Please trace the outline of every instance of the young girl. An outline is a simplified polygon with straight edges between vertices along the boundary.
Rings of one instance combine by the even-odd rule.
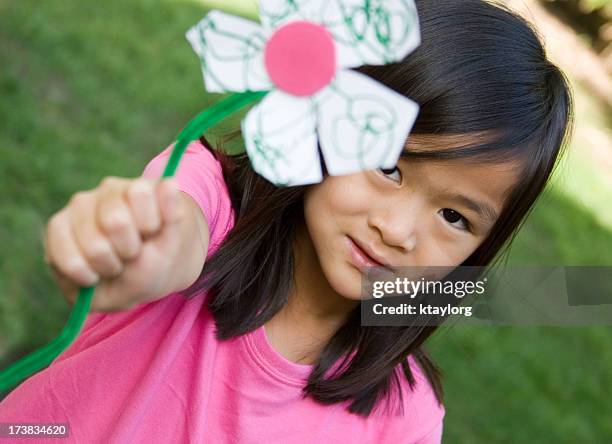
[[[396,168],[326,178],[320,184],[279,189],[252,171],[246,156],[228,156],[211,149],[204,138],[190,145],[174,180],[158,181],[171,149],[155,157],[138,180],[108,178],[96,189],[78,193],[47,225],[46,255],[68,300],[73,301],[79,286],[97,284],[92,313],[77,341],[48,368],[23,383],[0,404],[0,421],[15,423],[68,423],[73,442],[350,443],[440,443],[444,413],[440,372],[422,349],[436,327],[361,327],[359,309],[361,278],[365,266],[488,266],[507,245],[547,183],[563,145],[571,115],[569,88],[561,72],[549,62],[534,31],[520,18],[505,9],[479,0],[417,0],[423,44],[402,63],[358,69],[421,105],[421,112]]]

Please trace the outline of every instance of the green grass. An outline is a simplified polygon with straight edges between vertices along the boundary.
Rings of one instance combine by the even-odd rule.
[[[219,97],[205,95],[199,64],[184,37],[185,30],[199,20],[205,11],[203,3],[147,0],[89,2],[70,0],[52,2],[0,0],[0,189],[0,367],[47,341],[60,330],[69,313],[42,260],[41,232],[48,217],[61,208],[75,191],[94,187],[105,175],[138,176],[147,161],[170,143],[188,120]],[[447,408],[445,443],[531,442],[546,443],[604,443],[612,437],[611,409],[606,394],[612,380],[612,356],[609,327],[569,328],[514,328],[455,327],[442,331],[429,346],[446,373]],[[524,226],[511,251],[510,264],[535,264],[612,265],[611,186],[581,152],[578,139],[572,149],[572,156]],[[252,12],[252,2],[231,2],[234,12]],[[230,122],[216,129],[217,135],[231,129]]]

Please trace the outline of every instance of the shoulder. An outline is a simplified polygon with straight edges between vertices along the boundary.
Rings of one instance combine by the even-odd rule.
[[[195,141],[190,143],[182,157],[174,176],[178,183],[180,190],[186,193],[196,202],[203,212],[209,228],[210,236],[209,251],[217,247],[233,225],[234,216],[229,191],[224,179],[221,165],[212,152],[202,145],[201,141]],[[151,179],[159,179],[162,175],[175,144],[168,147],[154,157],[145,167],[142,176]]]

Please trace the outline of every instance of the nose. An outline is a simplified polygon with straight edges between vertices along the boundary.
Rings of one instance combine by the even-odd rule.
[[[385,245],[399,249],[403,252],[411,252],[417,247],[416,230],[419,209],[416,201],[406,202],[404,198],[404,202],[398,202],[393,205],[389,205],[389,201],[385,202],[385,208],[370,214],[368,221],[369,226],[379,232],[380,237]]]

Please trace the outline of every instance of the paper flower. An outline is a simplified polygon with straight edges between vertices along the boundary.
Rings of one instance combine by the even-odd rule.
[[[317,183],[323,179],[319,146],[329,175],[343,175],[376,168],[391,168],[395,166],[418,113],[417,104],[368,77],[349,68],[365,65],[378,65],[399,61],[421,44],[416,7],[412,0],[258,0],[261,24],[217,11],[211,11],[185,35],[201,59],[206,89],[210,92],[238,92],[270,90],[263,100],[249,111],[242,123],[242,131],[248,155],[255,171],[277,185],[290,186]]]

